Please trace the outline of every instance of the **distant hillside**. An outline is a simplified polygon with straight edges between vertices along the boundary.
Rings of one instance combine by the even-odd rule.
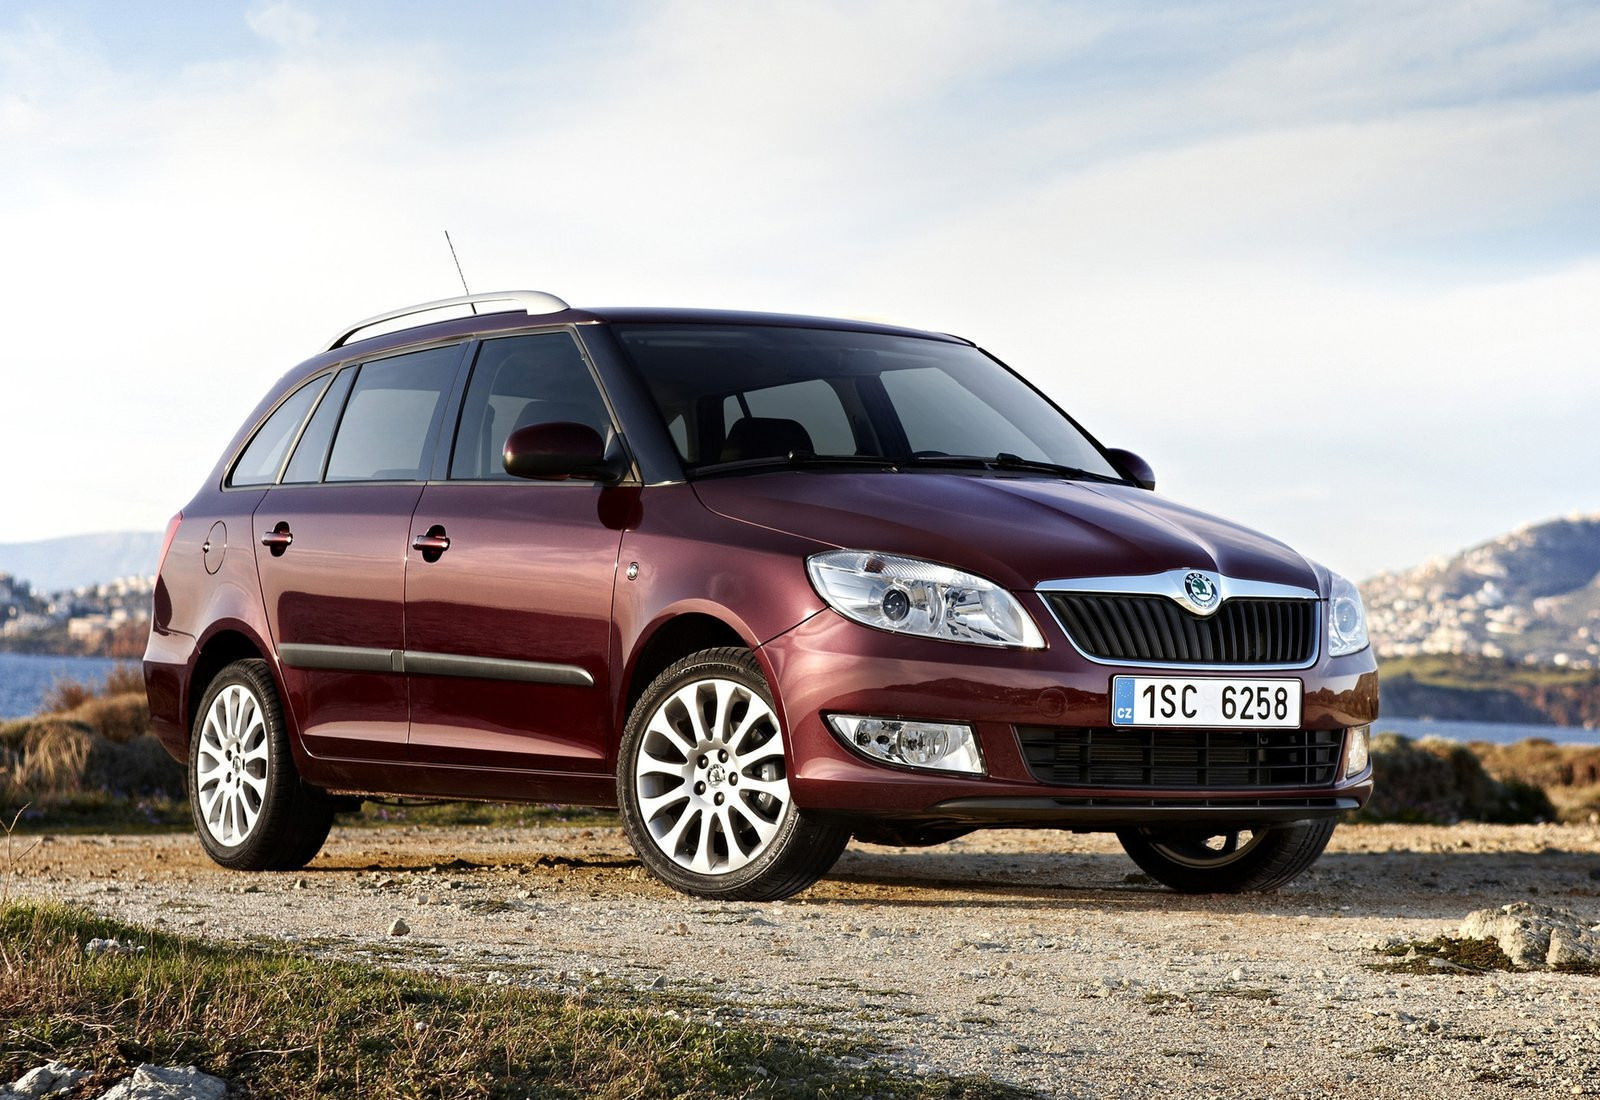
[[[104,582],[127,576],[143,576],[155,573],[162,537],[160,532],[108,532],[27,542],[0,544],[0,571],[31,583],[35,591],[48,592]]]
[[[1380,663],[1382,716],[1391,717],[1600,728],[1600,671],[1530,665],[1479,657],[1455,655],[1386,658]]]
[[[1600,667],[1600,515],[1575,516],[1527,526],[1449,557],[1436,559],[1414,569],[1379,575],[1362,586],[1369,611],[1373,637],[1381,655],[1454,654],[1588,668]]]

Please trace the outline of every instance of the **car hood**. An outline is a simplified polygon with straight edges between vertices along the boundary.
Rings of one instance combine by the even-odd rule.
[[[943,563],[985,576],[1012,590],[1029,590],[1048,580],[1108,576],[1138,576],[1178,569],[1207,569],[1235,578],[1302,586],[1322,593],[1326,588],[1316,566],[1284,544],[1252,530],[1130,486],[1024,477],[925,472],[776,471],[738,477],[701,479],[693,484],[704,505],[727,517],[834,546],[898,554]]]

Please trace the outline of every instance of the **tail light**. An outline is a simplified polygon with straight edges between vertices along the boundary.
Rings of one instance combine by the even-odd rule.
[[[165,533],[158,561],[157,574],[161,573],[164,568],[165,560],[183,519],[183,515],[181,511],[171,517]]]

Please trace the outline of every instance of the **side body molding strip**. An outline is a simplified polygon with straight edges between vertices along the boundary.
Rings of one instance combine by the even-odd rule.
[[[384,672],[402,672],[400,650],[313,644],[283,644],[278,647],[279,655],[284,664],[297,669],[318,670]]]
[[[359,647],[303,644],[284,644],[277,648],[284,665],[297,669],[315,670],[401,673],[589,687],[594,687],[594,678],[589,672],[577,666],[505,659]]]
[[[414,674],[463,677],[484,679],[594,687],[594,678],[585,670],[576,666],[526,661],[458,655],[402,651],[403,671]]]

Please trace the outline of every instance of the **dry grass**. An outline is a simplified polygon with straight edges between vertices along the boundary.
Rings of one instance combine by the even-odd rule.
[[[87,702],[97,698],[137,694],[142,697],[145,691],[142,673],[137,664],[128,663],[115,665],[99,684],[67,678],[57,679],[42,700],[41,713],[50,714],[76,710]]]
[[[253,1097],[543,1097],[560,1098],[751,1097],[1014,1098],[1025,1095],[982,1078],[914,1077],[877,1066],[847,1067],[838,1061],[846,1046],[764,1028],[714,1025],[692,1007],[660,997],[615,993],[563,994],[320,960],[283,949],[218,946],[137,929],[59,907],[15,905],[0,909],[0,1081],[53,1058],[93,1071],[95,1093],[142,1061],[197,1066]],[[84,957],[85,941],[106,936],[143,948],[140,953]]]
[[[76,825],[171,825],[189,821],[184,804],[184,771],[149,732],[149,711],[138,669],[129,666],[117,666],[99,686],[64,679],[53,686],[45,701],[47,711],[39,716],[0,723],[0,815],[8,819],[20,813],[22,827]]]
[[[1583,821],[1600,811],[1600,748],[1557,745],[1548,741],[1531,739],[1508,745],[1474,743],[1471,748],[1481,761],[1488,774],[1502,781],[1515,781],[1534,785],[1543,789],[1554,805],[1559,817],[1567,821]]]
[[[1473,749],[1460,743],[1428,738],[1415,741],[1390,732],[1375,736],[1372,743],[1375,785],[1373,798],[1357,816],[1357,820],[1447,824],[1467,820],[1509,824],[1554,820],[1557,810],[1539,787],[1513,777],[1491,776]]]

